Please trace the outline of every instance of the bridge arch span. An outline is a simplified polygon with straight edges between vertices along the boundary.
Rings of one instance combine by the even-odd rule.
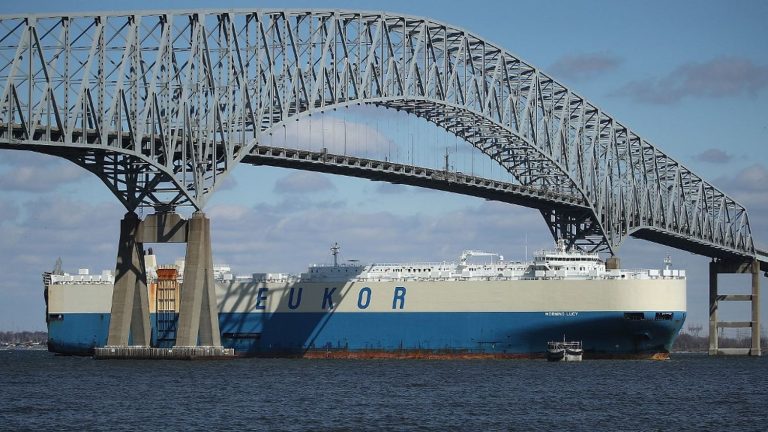
[[[390,97],[326,105],[322,107],[299,112],[267,129],[264,133],[273,133],[290,122],[300,120],[312,115],[363,103],[386,109],[392,109],[416,116],[462,139],[499,165],[514,177],[514,183],[542,194],[554,194],[571,197],[569,201],[581,203],[575,210],[569,206],[553,208],[543,208],[537,200],[520,199],[515,193],[505,198],[493,193],[494,198],[540,209],[547,223],[552,214],[578,215],[576,219],[570,219],[567,226],[549,223],[553,236],[568,240],[570,246],[587,247],[591,249],[608,246],[600,241],[603,237],[602,222],[594,217],[595,211],[587,194],[564,166],[547,153],[505,126],[477,112],[449,102],[421,97],[408,98]],[[427,182],[405,175],[390,174],[386,175],[368,173],[369,177],[377,176],[379,180],[409,184],[417,186],[452,191],[440,182]],[[366,172],[355,174],[348,170],[330,170],[333,172],[356,176],[365,176]],[[291,164],[295,169],[314,169],[307,165]],[[567,230],[575,226],[581,227],[581,232],[572,232]],[[584,235],[585,225],[590,231],[591,239]],[[473,188],[460,193],[480,192]]]
[[[755,255],[746,209],[599,108],[507,50],[459,27],[423,18],[379,12],[328,10],[246,10],[154,11],[110,14],[3,16],[0,34],[0,147],[33,149],[69,158],[99,174],[126,206],[171,207],[181,205],[202,208],[222,177],[254,151],[265,131],[296,116],[350,103],[372,104],[412,112],[467,140],[509,170],[521,184],[555,190],[587,200],[589,212],[565,212],[555,206],[542,212],[553,234],[585,249],[613,252],[628,234],[652,231],[662,233],[664,238],[690,237],[730,255]]]

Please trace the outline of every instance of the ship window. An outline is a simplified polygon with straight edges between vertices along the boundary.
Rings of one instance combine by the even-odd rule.
[[[639,320],[643,320],[645,319],[644,314],[643,312],[625,312],[624,314],[624,318],[628,320],[639,321]]]
[[[655,315],[655,320],[672,320],[673,316],[673,314],[669,312],[657,312]]]

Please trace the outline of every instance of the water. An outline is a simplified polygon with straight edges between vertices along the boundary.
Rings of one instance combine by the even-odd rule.
[[[253,359],[222,361],[96,361],[89,358],[58,357],[43,351],[0,351],[0,430],[65,430],[207,429],[308,430],[768,430],[768,358],[709,358],[703,355],[674,355],[670,361],[586,361],[579,363],[549,363],[540,360],[416,361]]]

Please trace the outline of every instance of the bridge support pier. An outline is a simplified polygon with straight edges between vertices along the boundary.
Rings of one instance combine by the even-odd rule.
[[[188,222],[188,232],[184,280],[182,284],[176,346],[181,347],[195,346],[199,344],[205,346],[221,346],[215,290],[210,235],[210,220],[201,212],[195,212]]]
[[[185,358],[232,357],[235,351],[222,348],[221,343],[214,280],[210,232],[210,220],[201,212],[195,212],[188,222],[175,213],[158,213],[150,215],[143,222],[134,212],[129,212],[122,221],[108,339],[106,347],[96,348],[95,358]],[[151,332],[146,272],[143,250],[143,243],[168,243],[187,242],[184,280],[181,289],[176,343],[173,350],[150,348]]]
[[[610,256],[606,261],[606,270],[615,270],[620,269],[620,258],[616,256]]]
[[[127,346],[130,340],[132,345],[149,347],[151,336],[146,272],[144,260],[143,245],[139,237],[141,226],[141,221],[137,214],[129,211],[121,222],[121,229],[117,255],[111,314],[107,344],[111,346]]]
[[[709,355],[742,355],[761,356],[760,338],[759,293],[760,261],[754,260],[745,262],[718,260],[712,260],[709,267],[709,305],[710,309],[709,328]],[[724,295],[718,294],[718,275],[730,273],[751,273],[751,294],[732,294]],[[751,301],[751,321],[736,321],[724,322],[718,320],[718,307],[720,301]],[[718,333],[720,328],[751,328],[751,348],[719,348]]]

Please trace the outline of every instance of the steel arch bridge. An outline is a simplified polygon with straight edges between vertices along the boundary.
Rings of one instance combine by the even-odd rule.
[[[28,150],[65,157],[99,176],[130,212],[141,206],[167,209],[187,205],[201,210],[221,180],[238,162],[255,160],[264,136],[287,122],[328,109],[365,103],[417,115],[467,141],[509,172],[520,187],[534,193],[539,208],[554,237],[567,239],[571,246],[613,254],[627,236],[632,235],[714,257],[755,257],[747,209],[593,104],[503,48],[460,28],[423,18],[376,12],[325,10],[248,10],[145,11],[55,16],[51,15],[0,16],[0,148]],[[567,197],[579,205],[564,205],[552,196]]]

